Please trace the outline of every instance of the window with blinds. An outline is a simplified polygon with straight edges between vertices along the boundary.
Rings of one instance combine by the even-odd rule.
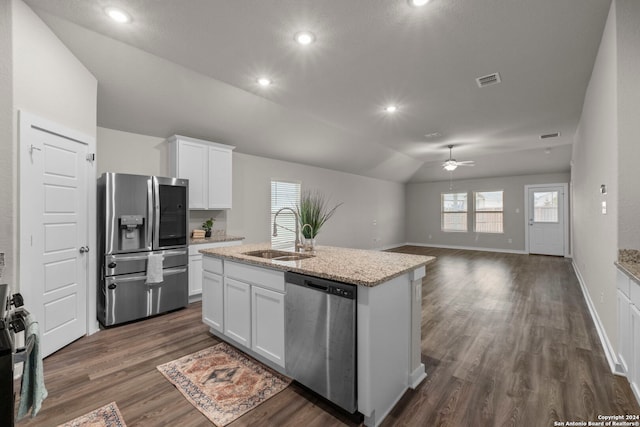
[[[503,191],[491,191],[489,192],[475,192],[474,213],[475,222],[474,227],[475,231],[479,233],[503,233]]]
[[[289,208],[295,211],[300,200],[301,186],[300,182],[292,182],[271,180],[271,216],[270,231],[272,247],[280,249],[289,248],[293,248],[296,237],[295,234],[296,223],[295,216],[291,211],[287,209],[279,213],[277,217],[277,236],[273,237],[273,225],[276,212],[285,207]]]
[[[441,230],[447,232],[467,232],[467,193],[441,193]]]

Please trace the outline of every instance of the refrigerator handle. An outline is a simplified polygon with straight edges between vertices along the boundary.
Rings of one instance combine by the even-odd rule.
[[[147,180],[147,204],[148,202],[147,211],[147,228],[146,232],[147,238],[147,243],[148,250],[153,250],[153,241],[154,237],[153,228],[153,224],[157,221],[154,215],[154,200],[155,200],[153,188],[154,182],[154,176]]]
[[[154,245],[154,250],[160,246],[159,236],[160,238],[160,201],[159,186],[159,182],[156,176],[151,179],[153,179],[154,194],[153,201],[153,208],[154,206],[153,215],[154,219],[153,221],[154,227],[153,231],[154,235],[153,239]]]

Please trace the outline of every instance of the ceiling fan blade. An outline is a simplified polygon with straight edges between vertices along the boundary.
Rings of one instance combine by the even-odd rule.
[[[473,164],[475,162],[471,160],[472,161],[457,161],[456,163],[459,165],[469,164]]]
[[[462,163],[458,162],[457,166],[468,166],[472,167],[476,165],[472,163]]]

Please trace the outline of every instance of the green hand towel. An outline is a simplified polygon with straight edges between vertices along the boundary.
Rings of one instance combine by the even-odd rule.
[[[40,350],[40,336],[38,323],[33,315],[29,314],[26,319],[25,343],[30,336],[34,336],[35,339],[33,348],[24,365],[21,385],[20,402],[18,412],[18,419],[24,418],[31,407],[31,417],[35,417],[40,409],[43,401],[48,395],[44,382],[43,363]]]

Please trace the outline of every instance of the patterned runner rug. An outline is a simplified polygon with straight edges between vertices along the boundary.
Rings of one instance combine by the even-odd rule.
[[[112,402],[87,414],[81,416],[59,426],[57,427],[126,427],[126,425],[115,402]]]
[[[225,343],[221,343],[157,367],[160,372],[199,410],[210,420],[219,427],[223,427],[284,389],[290,384],[291,380],[254,360]]]

